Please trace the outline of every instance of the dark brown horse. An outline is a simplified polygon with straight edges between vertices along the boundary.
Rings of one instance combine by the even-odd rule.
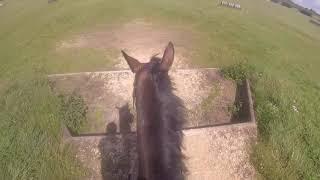
[[[122,51],[124,57],[133,73],[135,74],[133,98],[137,113],[137,135],[138,165],[138,180],[180,180],[184,178],[185,167],[182,160],[183,156],[181,151],[182,137],[182,133],[181,131],[183,119],[183,108],[181,100],[172,93],[172,86],[168,74],[168,72],[173,63],[174,57],[174,48],[172,43],[170,42],[166,48],[162,59],[153,56],[148,63],[141,63],[137,60],[129,56],[124,52]]]

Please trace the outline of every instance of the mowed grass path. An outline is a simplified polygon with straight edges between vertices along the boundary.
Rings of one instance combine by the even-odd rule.
[[[50,90],[46,75],[50,73],[57,73],[108,69],[111,62],[103,53],[92,49],[88,49],[61,57],[55,54],[56,43],[74,34],[89,31],[100,25],[127,22],[137,18],[167,26],[187,26],[201,34],[203,41],[195,46],[194,65],[200,67],[222,67],[244,61],[253,66],[258,74],[254,79],[254,90],[259,130],[259,143],[253,148],[252,160],[261,178],[272,179],[319,179],[320,159],[320,93],[320,28],[309,23],[308,18],[293,10],[262,0],[241,0],[242,11],[217,6],[218,0],[203,0],[199,1],[189,0],[180,1],[162,0],[141,0],[137,1],[125,0],[114,1],[106,0],[98,0],[58,1],[49,5],[45,0],[22,1],[11,0],[5,2],[5,6],[0,7],[0,179],[76,179],[83,175],[83,171],[74,158],[70,157],[71,150],[66,146],[61,144],[60,127],[61,127],[60,102]]]

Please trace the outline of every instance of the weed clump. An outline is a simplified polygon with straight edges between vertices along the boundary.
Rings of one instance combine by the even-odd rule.
[[[82,97],[75,93],[73,93],[69,95],[59,95],[59,96],[61,100],[61,110],[60,108],[62,119],[65,124],[71,132],[73,134],[79,134],[80,130],[83,126],[85,123],[87,118],[86,116],[88,108],[85,103]]]
[[[246,79],[248,79],[254,75],[254,70],[253,66],[252,66],[245,62],[239,62],[239,63],[229,66],[222,68],[221,73],[222,71],[223,76],[228,79],[231,79],[237,82],[237,84],[242,84],[242,82]]]

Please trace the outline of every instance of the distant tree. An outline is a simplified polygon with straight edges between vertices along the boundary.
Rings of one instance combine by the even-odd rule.
[[[298,10],[303,14],[307,16],[311,16],[310,17],[312,16],[312,12],[308,9],[307,8],[303,9]]]
[[[281,2],[281,5],[287,7],[287,8],[291,8],[292,7],[290,3],[286,2]]]

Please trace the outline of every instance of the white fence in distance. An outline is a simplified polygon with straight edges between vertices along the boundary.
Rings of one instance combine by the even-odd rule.
[[[241,5],[236,3],[224,1],[221,1],[220,5],[233,8],[240,9],[241,9]]]

